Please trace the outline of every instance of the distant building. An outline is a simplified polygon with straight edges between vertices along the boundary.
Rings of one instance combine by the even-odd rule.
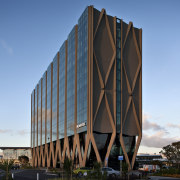
[[[63,163],[65,158],[71,158],[76,166],[92,166],[95,161],[102,162],[104,166],[115,167],[119,169],[118,155],[124,155],[124,160],[128,165],[130,170],[133,168],[136,156],[142,137],[142,29],[135,28],[132,22],[126,23],[121,19],[106,14],[105,8],[99,11],[92,6],[88,6],[78,20],[78,24],[74,26],[67,39],[63,44],[33,90],[31,96],[31,146],[34,166],[53,167],[58,167],[60,163]]]
[[[158,160],[161,161],[163,160],[162,156],[159,154],[155,155],[157,154],[151,154],[153,155],[149,154],[139,154],[136,156],[136,160],[139,164],[140,165],[152,164],[152,161]]]
[[[1,150],[3,150],[2,160],[7,160],[8,158],[8,160],[12,159],[16,161],[18,161],[18,157],[24,155],[28,157],[31,164],[32,157],[31,152],[31,148],[29,147],[0,147]]]

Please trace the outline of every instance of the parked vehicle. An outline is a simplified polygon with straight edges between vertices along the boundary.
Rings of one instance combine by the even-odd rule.
[[[88,171],[89,173],[91,170],[91,168],[87,167],[80,167],[82,168],[78,168],[72,172],[74,173],[74,174],[79,177],[86,176]]]
[[[14,170],[20,169],[20,166],[16,164],[12,166],[11,169]]]
[[[115,177],[119,177],[120,175],[120,171],[115,170],[109,167],[104,167],[100,169],[102,170],[101,171],[103,175],[106,171],[107,175],[108,176]]]
[[[160,167],[157,165],[142,165],[144,166],[138,169],[140,170],[150,172],[155,172],[160,170]]]
[[[134,176],[138,177],[138,178],[142,177],[142,173],[140,171],[136,170],[131,170],[133,171],[129,171],[127,174],[127,175]]]

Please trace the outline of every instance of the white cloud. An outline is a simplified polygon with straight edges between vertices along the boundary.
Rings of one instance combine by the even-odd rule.
[[[174,137],[167,137],[167,133],[163,131],[159,131],[152,135],[147,135],[145,132],[143,135],[141,145],[143,146],[150,147],[161,148],[167,145],[180,140],[180,138]]]
[[[29,132],[31,131],[25,130],[20,130],[16,132],[20,135],[24,135],[23,136],[31,133]]]
[[[3,130],[1,129],[0,129],[0,134],[3,133],[8,133],[12,131],[8,129]]]
[[[171,128],[176,128],[180,130],[180,124],[176,124],[168,123],[167,126]]]
[[[151,121],[147,120],[151,118],[151,116],[147,114],[143,114],[143,130],[148,130],[153,129],[151,130],[157,131],[161,130],[165,131],[167,130],[163,127],[157,124],[158,123],[150,122]]]
[[[30,131],[29,131],[25,129],[15,131],[11,129],[4,129],[6,130],[0,129],[0,134],[6,134],[7,133],[11,135],[11,136],[18,135],[24,136],[25,135],[30,134]]]
[[[7,43],[7,42],[1,39],[0,38],[0,43],[3,48],[10,54],[13,54],[13,50]]]
[[[162,126],[157,123],[149,121],[152,119],[152,115],[151,117],[150,115],[145,113],[144,115],[143,113],[143,133],[141,145],[146,147],[157,148],[161,148],[167,145],[180,140],[180,138],[178,138],[174,136],[170,136],[170,134],[167,130],[169,127],[174,128],[180,128],[180,125],[170,124],[165,125],[167,126]],[[147,131],[150,130],[152,131]]]

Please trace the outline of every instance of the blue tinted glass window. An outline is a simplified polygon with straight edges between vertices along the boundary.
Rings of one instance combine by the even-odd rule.
[[[37,111],[37,100],[38,90],[38,86],[36,86],[35,91],[35,106],[34,104],[35,108],[35,113],[34,111],[35,115],[35,124],[34,125],[35,129],[34,127],[35,131],[34,129],[35,133],[35,138],[34,139],[35,143],[35,147],[37,147],[37,137],[38,133],[37,135],[38,126],[37,128],[38,123],[37,120],[38,122],[38,118],[37,114],[38,116]]]
[[[38,146],[42,145],[41,144],[41,79],[38,84]]]
[[[59,54],[60,52],[59,67],[59,139],[65,138],[64,137],[64,129],[65,113],[65,49],[66,43],[64,42],[60,49]]]
[[[58,60],[58,56],[57,53],[53,60],[53,80],[52,84],[53,82],[52,98],[52,141],[58,140],[57,139],[57,74]]]
[[[78,21],[78,39],[77,66],[77,125],[84,124],[84,123],[87,124],[87,59],[88,39],[88,9],[87,7],[81,16]],[[77,128],[77,132],[79,133],[87,130],[86,124],[85,126],[81,127],[82,128]]]
[[[46,142],[48,143],[50,142],[51,134],[50,136],[51,130],[51,63],[48,67],[47,72],[47,117],[46,130],[47,134],[46,135]]]
[[[31,134],[32,139],[32,143],[31,147],[34,147],[34,140],[35,136],[33,135],[35,134],[34,127],[35,127],[34,124],[35,126],[34,120],[35,122],[34,115],[34,89],[31,96],[32,98],[32,136]]]
[[[46,71],[43,75],[42,84],[42,144],[45,144],[45,124],[46,110]]]
[[[68,48],[67,65],[67,136],[70,136],[74,134],[74,113],[75,107],[74,109],[75,103],[74,105],[75,101],[75,26],[69,35],[68,38]]]

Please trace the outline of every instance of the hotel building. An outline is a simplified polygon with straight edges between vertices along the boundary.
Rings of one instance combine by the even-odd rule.
[[[31,95],[31,141],[33,166],[52,167],[58,167],[63,163],[65,158],[71,158],[76,166],[92,166],[94,161],[102,162],[103,166],[119,167],[118,155],[123,155],[125,161],[131,170],[133,168],[142,136],[142,29],[135,28],[131,21],[128,25],[121,19],[107,15],[105,9],[99,11],[92,6],[88,6],[78,20],[78,24],[74,26],[68,37],[64,42],[33,91]]]

